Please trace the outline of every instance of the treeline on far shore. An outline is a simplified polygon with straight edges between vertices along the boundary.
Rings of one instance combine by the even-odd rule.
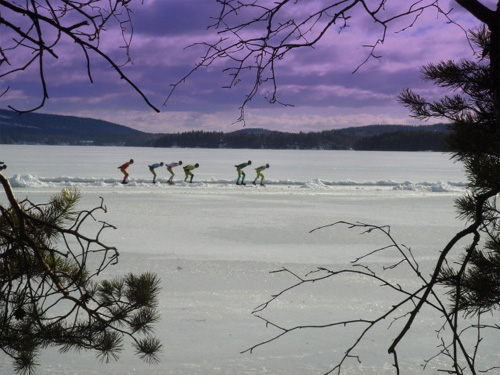
[[[352,150],[409,151],[446,151],[447,126],[442,124],[440,125],[414,127],[394,125],[380,125],[315,132],[288,133],[275,131],[268,131],[260,129],[245,129],[229,133],[217,132],[194,131],[164,135],[154,142],[153,147],[183,147],[216,148],[286,149]]]
[[[409,127],[393,125],[385,125],[386,129],[380,129],[376,131],[370,126],[358,128],[313,132],[290,133],[257,129],[245,129],[229,133],[210,131],[191,131],[180,133],[164,134],[138,133],[133,135],[127,134],[95,134],[89,135],[59,134],[0,134],[0,144],[35,144],[58,145],[113,146],[155,147],[206,148],[291,149],[389,151],[446,151],[446,131],[429,129],[425,127]]]
[[[449,127],[445,124],[413,126],[397,125],[372,125],[314,132],[293,133],[260,129],[244,128],[231,132],[201,131],[191,131],[180,133],[163,134],[147,133],[121,125],[100,120],[70,116],[33,113],[20,115],[12,111],[0,109],[0,144],[94,145],[101,146],[175,147],[214,148],[286,149],[362,150],[399,151],[446,151],[446,138]]]

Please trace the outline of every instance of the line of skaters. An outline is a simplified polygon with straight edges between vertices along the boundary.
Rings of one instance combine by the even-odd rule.
[[[192,171],[200,167],[198,163],[185,165],[183,166],[183,161],[178,161],[167,164],[163,162],[156,163],[148,165],[149,170],[153,175],[152,183],[156,183],[157,174],[155,170],[164,166],[170,172],[170,177],[167,182],[168,184],[172,185],[174,184],[173,179],[175,175],[174,168],[181,165],[185,174],[184,182],[187,182],[189,177],[189,183],[192,183],[194,175]],[[234,166],[237,172],[237,176],[236,185],[246,185],[245,180],[246,175],[243,169],[253,164],[251,160]],[[255,186],[260,178],[260,185],[264,187],[264,176],[263,171],[271,166],[267,163],[256,168],[255,169],[257,175],[253,181]],[[124,176],[121,184],[127,184],[129,175],[127,170],[134,162],[134,158],[118,167]]]

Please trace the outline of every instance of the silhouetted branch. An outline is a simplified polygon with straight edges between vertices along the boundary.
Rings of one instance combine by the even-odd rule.
[[[212,65],[220,60],[226,63],[222,70],[228,74],[229,82],[222,87],[231,89],[243,81],[245,75],[251,72],[249,86],[240,108],[240,115],[237,121],[245,122],[245,109],[263,86],[269,85],[271,93],[264,95],[269,103],[279,103],[283,105],[291,105],[278,100],[277,64],[298,49],[308,50],[333,33],[342,33],[344,29],[352,27],[351,20],[366,16],[376,25],[380,27],[379,35],[374,37],[373,44],[363,46],[369,50],[365,59],[354,69],[354,73],[371,59],[381,57],[375,52],[386,40],[390,26],[402,19],[408,20],[407,25],[395,32],[402,32],[413,27],[424,12],[433,10],[451,22],[448,12],[442,9],[438,0],[420,1],[412,1],[392,12],[394,5],[389,5],[387,1],[343,0],[332,0],[316,5],[308,2],[284,0],[275,1],[255,0],[216,0],[220,5],[220,11],[209,28],[215,30],[220,37],[217,41],[196,43],[192,45],[204,48],[205,52],[195,67],[173,85],[164,105],[166,105],[179,85],[194,74],[198,70]]]
[[[130,0],[114,0],[106,2],[95,0],[83,2],[72,0],[54,0],[48,1],[32,0],[24,3],[0,0],[0,22],[3,38],[0,47],[1,54],[0,65],[0,78],[23,71],[37,63],[39,80],[42,91],[40,103],[35,107],[25,110],[17,109],[12,106],[10,108],[20,113],[32,112],[44,106],[49,97],[48,83],[45,72],[50,60],[44,54],[48,53],[52,58],[59,59],[57,49],[63,41],[69,40],[81,48],[87,68],[87,74],[91,83],[93,82],[90,65],[91,61],[91,54],[103,60],[130,86],[141,96],[148,106],[157,112],[160,112],[149,100],[144,93],[124,72],[122,67],[131,61],[129,51],[133,33],[133,28],[131,19]],[[102,33],[111,27],[112,22],[118,23],[126,57],[126,63],[119,65],[100,45]],[[4,62],[8,64],[2,66]]]
[[[399,244],[394,239],[388,226],[378,226],[358,222],[354,223],[340,221],[332,224],[313,229],[311,232],[340,225],[367,235],[374,233],[381,233],[388,240],[389,244],[368,252],[351,263],[351,268],[336,270],[321,267],[309,272],[303,277],[290,269],[284,268],[271,273],[282,273],[290,275],[297,281],[273,295],[265,302],[255,308],[253,314],[265,322],[266,326],[272,327],[278,330],[277,334],[246,349],[243,353],[251,353],[258,348],[299,330],[366,325],[351,343],[347,344],[343,355],[338,361],[326,374],[340,374],[348,359],[362,360],[354,352],[369,332],[386,320],[390,318],[389,329],[395,322],[404,320],[404,326],[389,349],[396,373],[401,371],[396,346],[407,336],[416,316],[425,304],[437,313],[443,319],[443,327],[437,331],[439,345],[437,353],[425,361],[426,365],[440,356],[451,359],[451,370],[443,370],[457,375],[465,374],[465,369],[476,375],[476,358],[484,329],[498,329],[498,326],[489,327],[480,323],[479,316],[476,324],[467,324],[459,315],[455,307],[450,313],[446,307],[445,296],[436,290],[440,268],[441,260],[446,258],[454,244],[446,246],[440,257],[437,268],[428,280],[422,275],[419,265],[410,248]],[[262,315],[273,303],[286,298],[288,294],[308,284],[315,284],[340,275],[353,275],[366,280],[375,281],[381,287],[389,288],[401,298],[391,298],[391,304],[375,317],[369,319],[361,317],[356,319],[340,320],[324,324],[304,324],[286,327],[271,320]],[[381,271],[374,271],[368,265],[359,263],[368,261],[375,255],[385,254],[390,250],[392,255],[396,249],[399,259],[390,266],[381,267]],[[421,283],[419,287],[403,286],[392,279],[390,272],[401,267],[406,274],[415,276]],[[474,328],[477,332],[475,343],[470,344],[470,337],[465,342],[462,338],[463,334]],[[481,196],[481,200],[487,200],[494,192]],[[475,246],[477,238],[475,237],[471,246]],[[447,339],[446,334],[447,329],[451,331]],[[467,233],[474,230],[468,229]]]
[[[0,349],[14,360],[16,371],[22,373],[31,372],[36,365],[38,351],[49,346],[58,346],[62,351],[87,349],[96,351],[98,356],[105,361],[118,358],[124,336],[129,338],[140,357],[149,362],[157,362],[161,344],[152,334],[152,325],[158,321],[157,302],[159,279],[152,273],[137,275],[129,274],[121,278],[96,280],[108,267],[117,263],[119,254],[116,248],[103,243],[101,237],[105,230],[115,227],[103,221],[98,221],[95,216],[106,211],[102,198],[100,205],[89,210],[79,210],[75,208],[80,195],[76,190],[64,190],[45,204],[36,204],[27,199],[18,202],[7,178],[0,172],[0,181],[11,208],[0,205],[0,318]],[[87,235],[88,227],[93,234]]]

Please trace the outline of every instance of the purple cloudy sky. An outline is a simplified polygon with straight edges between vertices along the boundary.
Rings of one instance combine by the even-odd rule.
[[[181,132],[191,130],[215,130],[230,131],[240,129],[242,124],[232,124],[239,116],[239,108],[252,81],[244,81],[232,90],[221,88],[229,82],[229,77],[220,71],[225,66],[220,62],[196,73],[177,89],[165,108],[163,104],[170,90],[170,84],[175,83],[193,67],[202,53],[200,48],[184,48],[190,44],[207,40],[215,40],[216,36],[206,27],[211,23],[210,16],[216,16],[219,8],[215,0],[145,0],[133,6],[134,33],[131,52],[132,62],[124,70],[161,111],[159,115],[147,106],[134,90],[119,80],[115,72],[97,59],[93,61],[94,84],[89,84],[80,52],[69,47],[59,51],[60,57],[48,67],[50,100],[40,112],[99,118],[150,132]],[[415,26],[401,33],[396,33],[397,28],[389,29],[386,42],[376,51],[382,58],[372,59],[354,74],[352,73],[370,52],[362,46],[372,43],[380,36],[372,21],[360,18],[353,21],[351,27],[340,34],[334,29],[313,49],[298,50],[277,67],[280,99],[295,106],[284,107],[277,104],[271,105],[264,100],[265,87],[246,110],[246,126],[295,132],[302,131],[314,131],[373,124],[420,124],[408,116],[408,111],[397,102],[397,95],[407,86],[429,97],[436,95],[436,89],[431,84],[420,81],[419,69],[423,65],[445,59],[472,58],[472,51],[461,29],[432,10],[420,17]],[[35,75],[26,72],[2,79],[0,91],[10,85],[10,90],[0,101],[0,108],[6,108],[9,104],[22,108],[38,103],[40,90]],[[453,9],[449,16],[465,29],[479,24],[453,0],[440,0],[443,9]],[[102,44],[120,61],[125,60],[119,49],[118,33],[109,30]],[[497,0],[484,0],[484,4],[493,9]],[[394,2],[398,6],[412,3],[403,0]]]

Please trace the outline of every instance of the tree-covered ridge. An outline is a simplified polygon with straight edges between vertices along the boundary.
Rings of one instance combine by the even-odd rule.
[[[163,135],[154,143],[154,147],[189,147],[212,148],[239,148],[262,149],[290,149],[359,150],[439,151],[445,151],[446,125],[441,125],[415,127],[399,125],[376,125],[318,132],[308,132],[292,133],[254,129],[242,130],[229,133],[196,131]]]
[[[89,118],[33,113],[19,114],[15,112],[0,109],[0,144],[46,144],[138,146],[147,147],[176,147],[221,148],[280,149],[371,150],[426,151],[443,151],[445,146],[444,138],[448,130],[445,124],[422,126],[388,125],[372,125],[314,132],[305,132],[293,133],[254,128],[244,128],[232,132],[202,131],[192,131],[180,133],[156,134],[143,132],[118,124]]]
[[[27,113],[20,115],[13,111],[0,109],[0,128],[2,133],[36,134],[71,135],[80,135],[84,136],[95,135],[121,135],[140,134],[143,132],[121,125],[102,120],[72,116],[67,116],[51,114]]]

